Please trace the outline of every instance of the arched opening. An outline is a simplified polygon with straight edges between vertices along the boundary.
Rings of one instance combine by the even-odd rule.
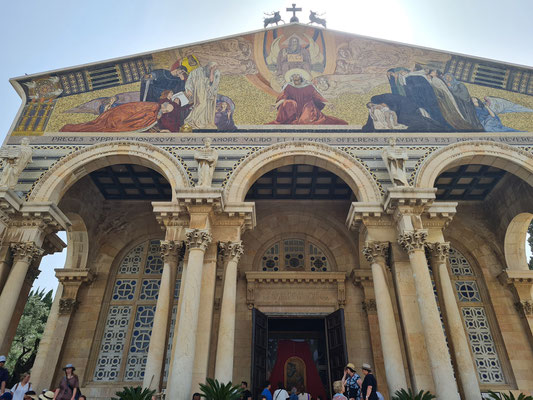
[[[509,224],[506,231],[504,244],[505,248],[505,256],[507,267],[508,269],[524,270],[533,269],[533,262],[531,262],[531,248],[528,242],[529,237],[528,233],[533,222],[533,213],[520,213],[513,218]]]

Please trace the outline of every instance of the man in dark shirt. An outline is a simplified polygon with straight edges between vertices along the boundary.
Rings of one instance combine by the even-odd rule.
[[[9,374],[7,370],[4,366],[6,361],[6,357],[2,355],[1,357],[0,355],[0,395],[4,393],[6,389],[7,382],[9,381]]]
[[[364,363],[362,366],[362,370],[364,377],[365,375],[362,385],[362,400],[378,400],[377,391],[377,382],[372,372],[371,365]]]
[[[248,389],[247,387],[248,385],[246,381],[242,381],[241,383],[241,387],[243,390],[242,396],[242,400],[251,400],[252,398],[252,394]]]

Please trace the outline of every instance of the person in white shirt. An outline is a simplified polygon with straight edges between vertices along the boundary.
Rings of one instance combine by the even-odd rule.
[[[305,387],[302,386],[301,390],[298,396],[298,399],[301,400],[311,400],[311,396],[305,391]]]
[[[13,395],[13,400],[23,400],[24,398],[24,394],[32,389],[30,381],[30,374],[26,373],[25,373],[21,375],[21,379],[11,390],[11,391]]]
[[[285,390],[282,382],[278,382],[278,389],[274,392],[273,399],[274,400],[287,400],[289,397],[289,395],[287,391]]]

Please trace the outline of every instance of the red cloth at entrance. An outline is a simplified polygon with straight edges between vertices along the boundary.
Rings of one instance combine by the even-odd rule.
[[[310,348],[308,342],[299,342],[288,340],[279,340],[278,343],[277,358],[273,369],[270,376],[270,381],[274,390],[277,386],[278,382],[284,382],[284,369],[286,361],[291,357],[295,356],[300,358],[305,362],[306,368],[306,384],[307,382],[306,392],[309,393],[315,400],[319,394],[324,400],[326,397],[325,391],[316,366],[312,358]],[[288,387],[286,388],[289,393],[292,388]]]

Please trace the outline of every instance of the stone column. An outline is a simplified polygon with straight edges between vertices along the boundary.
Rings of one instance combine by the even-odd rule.
[[[5,285],[10,290],[4,290],[0,296],[0,303],[2,310],[0,314],[0,342],[3,343],[10,325],[13,314],[16,306],[30,265],[34,258],[40,257],[44,253],[42,249],[38,248],[34,242],[12,243],[11,248],[14,254],[14,262]]]
[[[449,243],[440,243],[427,243],[426,247],[430,250],[431,260],[434,276],[438,278],[440,289],[441,299],[442,299],[452,343],[459,376],[462,384],[463,393],[466,400],[478,400],[481,392],[477,377],[477,373],[471,356],[470,347],[467,340],[462,320],[455,296],[455,292],[449,275],[447,261],[450,247]]]
[[[227,262],[223,290],[219,327],[215,369],[215,378],[224,383],[232,381],[234,353],[235,325],[236,302],[237,282],[237,268],[238,262],[244,251],[242,244],[242,240],[238,242],[221,242],[220,245],[224,258]]]
[[[416,230],[400,234],[398,242],[408,254],[414,279],[419,309],[431,367],[437,398],[449,400],[460,400],[456,381],[440,318],[427,265],[424,247],[427,239],[427,231]]]
[[[0,293],[2,292],[5,283],[7,279],[12,265],[12,261],[10,253],[10,248],[9,244],[5,244],[0,247]]]
[[[164,263],[160,286],[157,301],[156,308],[144,375],[143,387],[159,391],[163,369],[166,349],[166,337],[168,332],[169,318],[175,286],[176,276],[176,272],[179,261],[179,256],[182,244],[180,242],[172,241],[161,241],[161,252]]]
[[[389,246],[389,242],[383,242],[371,241],[365,243],[363,253],[371,265],[374,287],[375,299],[378,317],[380,334],[384,357],[385,369],[389,391],[390,394],[394,394],[398,390],[407,388],[407,383],[396,322],[394,311],[388,285],[385,276],[384,270],[388,256]]]
[[[192,229],[186,229],[186,243],[189,249],[189,258],[186,273],[182,283],[180,312],[176,331],[173,341],[174,352],[171,369],[171,375],[168,380],[167,391],[167,398],[178,400],[186,400],[190,398],[192,383],[192,376],[196,346],[197,328],[198,324],[201,286],[204,254],[211,241],[211,236],[208,230]]]

